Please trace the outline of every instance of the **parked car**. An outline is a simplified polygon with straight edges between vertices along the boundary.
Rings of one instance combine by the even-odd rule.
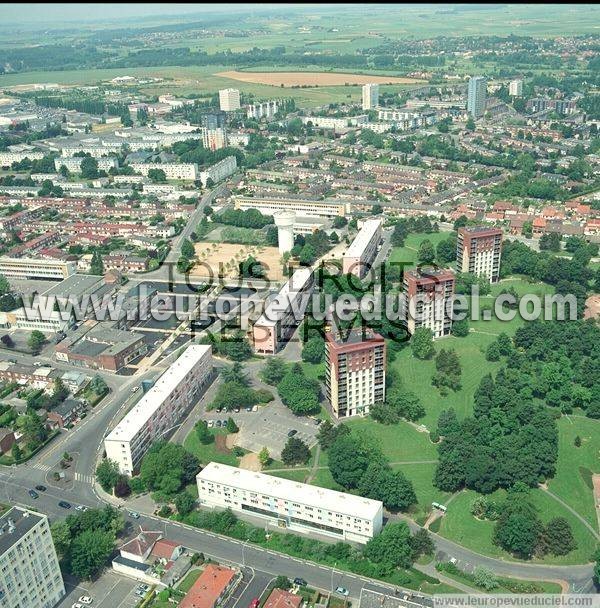
[[[215,421],[211,420],[209,420],[207,424],[208,429],[209,428],[213,428],[215,425]]]
[[[223,409],[222,407],[219,407],[215,409],[216,414],[217,413],[221,413]]]
[[[83,604],[89,605],[92,604],[93,601],[91,597],[87,596],[82,596],[79,598],[79,602],[80,602]]]
[[[39,497],[39,495],[35,490],[31,489],[28,492],[32,499],[38,499]]]
[[[36,490],[44,492],[47,489],[46,486],[42,485],[36,485],[35,488]]]
[[[303,578],[297,577],[294,580],[294,584],[300,586],[307,586],[307,582]]]
[[[221,420],[216,420],[215,425],[215,427],[221,427],[222,425]]]
[[[258,411],[258,405],[254,405],[252,408],[253,413],[254,412]]]
[[[235,407],[234,412],[239,413],[240,411],[240,407]]]
[[[315,420],[315,425],[319,426],[323,421],[323,420],[318,418],[316,419]]]
[[[73,604],[72,603],[72,608],[84,608],[83,604],[77,602]]]
[[[298,431],[295,429],[291,429],[287,434],[288,437],[292,437],[297,434]]]
[[[343,587],[339,586],[337,586],[335,592],[344,596],[348,596],[349,593],[347,589]]]
[[[72,505],[66,501],[62,501],[62,500],[58,502],[58,505],[62,508],[67,509],[71,509],[71,507]]]
[[[133,511],[129,511],[128,513],[130,517],[135,518],[133,519],[138,519],[140,518],[140,514],[137,512]]]
[[[254,598],[250,603],[248,608],[258,608],[259,604],[260,603],[259,598]]]
[[[89,508],[83,505],[76,505],[75,508],[77,510],[83,512],[87,510]]]
[[[247,412],[252,412],[252,406],[248,406],[245,408]]]
[[[139,390],[139,386],[134,386],[133,388],[132,386],[131,392],[134,393],[138,391]]]

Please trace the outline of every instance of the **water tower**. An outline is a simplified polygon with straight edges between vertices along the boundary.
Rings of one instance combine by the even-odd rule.
[[[293,227],[295,222],[296,216],[295,212],[282,211],[274,214],[274,220],[278,230],[278,241],[279,253],[283,255],[285,253],[291,251],[294,245]]]

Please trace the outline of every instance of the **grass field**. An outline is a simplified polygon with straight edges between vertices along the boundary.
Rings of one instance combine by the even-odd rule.
[[[413,265],[416,263],[417,255],[419,247],[422,241],[429,240],[435,248],[439,242],[446,239],[450,236],[450,232],[436,232],[432,233],[412,233],[407,236],[403,247],[394,247],[388,261],[397,263],[401,262]]]
[[[218,450],[214,441],[209,444],[204,444],[200,443],[194,430],[192,430],[187,436],[184,441],[184,447],[198,458],[203,465],[212,462],[216,462],[227,465],[236,466],[239,464],[239,458],[230,453],[226,453]],[[211,434],[215,437],[219,435],[227,435],[227,431],[223,429],[210,429]]]
[[[509,560],[519,561],[492,543],[492,535],[495,523],[490,521],[481,521],[472,516],[470,512],[470,507],[477,495],[474,491],[464,490],[449,505],[447,514],[442,518],[439,530],[440,535],[472,550],[489,556]],[[551,518],[560,516],[566,518],[570,523],[578,548],[565,556],[547,556],[542,560],[532,558],[531,563],[547,563],[567,565],[582,563],[588,563],[596,545],[592,536],[583,524],[553,498],[539,489],[531,491],[530,500],[537,508],[541,520],[544,524]],[[500,500],[505,496],[505,491],[499,490],[491,495],[491,499]]]
[[[410,78],[400,78],[392,76],[385,76],[323,71],[316,72],[304,71],[242,71],[229,70],[214,75],[219,77],[233,79],[241,82],[283,87],[304,86],[314,87],[319,86],[333,86],[362,85],[367,83],[390,84],[419,84],[427,81]]]

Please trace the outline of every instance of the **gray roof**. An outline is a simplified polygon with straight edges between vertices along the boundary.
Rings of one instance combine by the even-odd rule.
[[[0,555],[2,555],[12,547],[21,538],[31,531],[44,517],[33,512],[17,507],[13,507],[0,517]]]

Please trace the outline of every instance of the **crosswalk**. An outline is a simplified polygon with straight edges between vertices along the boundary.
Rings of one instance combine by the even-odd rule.
[[[39,462],[35,462],[37,463],[33,464],[33,468],[36,469],[47,472],[47,471],[51,470],[51,467],[48,465]]]
[[[74,476],[75,481],[79,481],[83,483],[90,484],[92,484],[94,480],[94,476],[90,475],[83,474],[76,472]]]

